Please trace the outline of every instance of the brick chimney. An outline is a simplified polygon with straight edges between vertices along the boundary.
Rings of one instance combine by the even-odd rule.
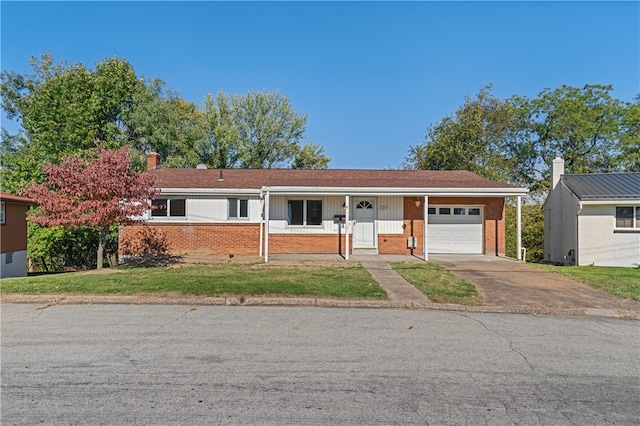
[[[151,171],[159,168],[161,162],[160,158],[160,154],[153,152],[149,152],[146,157],[147,171]]]

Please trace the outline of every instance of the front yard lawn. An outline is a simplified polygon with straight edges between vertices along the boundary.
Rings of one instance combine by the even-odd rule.
[[[433,301],[441,303],[449,303],[470,305],[476,303],[478,295],[475,286],[458,276],[446,270],[434,263],[415,263],[393,262],[389,264],[395,270],[405,279],[417,288]]]
[[[640,270],[631,268],[595,267],[597,266],[564,266],[536,265],[542,268],[563,275],[567,277],[620,296],[640,301]]]
[[[190,266],[178,268],[154,267],[115,268],[101,273],[93,271],[3,279],[0,285],[0,293],[37,294],[60,294],[127,295],[144,294],[148,295],[174,293],[182,295],[213,296],[235,295],[313,297],[368,299],[387,299],[386,293],[363,267],[359,265],[350,267],[277,267],[264,264],[239,264],[229,265]]]

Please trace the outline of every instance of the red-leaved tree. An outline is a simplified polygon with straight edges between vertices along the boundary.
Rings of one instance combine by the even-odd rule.
[[[155,177],[145,173],[134,172],[131,168],[128,148],[124,147],[119,150],[97,148],[87,159],[70,156],[63,157],[59,166],[49,164],[42,169],[46,176],[45,182],[39,185],[32,184],[25,190],[21,191],[22,195],[34,199],[39,206],[28,214],[28,219],[38,224],[46,226],[56,226],[61,225],[66,228],[89,228],[98,232],[99,242],[97,253],[97,269],[102,269],[104,250],[110,226],[114,224],[129,224],[139,220],[144,211],[151,208],[151,201],[159,191],[155,186]]]

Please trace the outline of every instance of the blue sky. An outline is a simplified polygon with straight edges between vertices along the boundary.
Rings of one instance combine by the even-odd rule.
[[[240,94],[257,90],[279,91],[289,97],[296,111],[309,114],[305,142],[320,143],[332,160],[329,167],[374,169],[400,166],[412,145],[423,143],[427,126],[454,112],[468,94],[472,96],[485,84],[494,83],[493,93],[503,99],[515,94],[533,97],[546,87],[553,88],[566,84],[580,87],[587,83],[614,84],[614,97],[630,102],[640,91],[640,2],[15,2],[1,1],[1,69],[29,73],[28,57],[50,51],[55,59],[92,66],[106,57],[117,56],[128,60],[140,75],[160,78],[187,100],[200,105],[206,93]],[[2,125],[12,131],[18,127],[2,117]]]

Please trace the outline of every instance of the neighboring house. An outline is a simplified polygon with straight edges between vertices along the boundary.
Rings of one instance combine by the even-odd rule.
[[[544,214],[544,260],[549,262],[570,265],[588,265],[626,267],[640,264],[640,173],[572,174],[564,174],[564,160],[557,158],[553,161],[552,172],[552,188],[543,206]]]
[[[147,225],[160,235],[166,235],[171,253],[201,253],[213,255],[260,255],[267,261],[270,253],[341,253],[348,259],[350,254],[415,254],[427,257],[428,253],[464,253],[505,255],[504,197],[516,197],[520,206],[520,197],[529,190],[507,184],[487,180],[467,171],[359,170],[226,169],[222,170],[161,168],[158,154],[151,153],[147,158],[148,170],[159,178],[161,192],[153,202],[159,209],[150,211],[145,218]],[[121,228],[119,241],[135,238],[140,227],[135,225]],[[426,213],[428,224],[423,221]]]
[[[26,213],[29,206],[34,204],[33,200],[0,192],[0,278],[27,276],[27,228]]]

